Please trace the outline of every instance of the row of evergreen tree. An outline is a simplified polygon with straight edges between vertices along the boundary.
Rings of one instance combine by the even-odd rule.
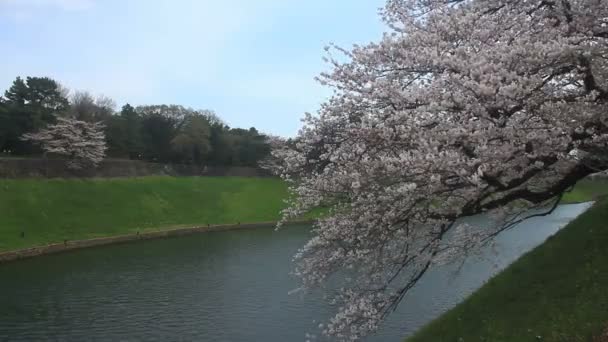
[[[114,102],[106,97],[95,98],[86,92],[76,92],[71,94],[56,81],[47,77],[28,77],[24,80],[18,76],[0,99],[0,153],[18,156],[35,155],[41,152],[38,147],[20,138],[24,133],[35,132],[55,122],[57,116],[69,117],[90,122],[102,122],[105,126],[105,133],[108,149],[107,153],[109,157],[137,159],[156,162],[235,166],[256,166],[258,162],[268,156],[270,149],[267,137],[253,128],[247,129],[231,128],[212,112],[207,110],[196,110],[177,105],[150,105],[134,107],[128,104],[124,105],[120,111],[116,111]]]

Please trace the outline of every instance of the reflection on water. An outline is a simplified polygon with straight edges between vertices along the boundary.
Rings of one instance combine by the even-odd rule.
[[[0,341],[25,341],[48,340],[77,341],[303,341],[306,332],[316,332],[316,326],[332,312],[319,293],[305,296],[287,294],[298,282],[290,277],[291,257],[310,235],[306,227],[292,227],[278,232],[271,228],[210,233],[170,239],[104,247],[42,257],[0,265]],[[549,217],[532,219],[499,236],[495,254],[487,253],[488,258],[474,258],[467,261],[458,274],[454,274],[453,267],[443,267],[428,273],[381,329],[370,341],[400,341],[422,325],[462,300],[492,275],[547,238],[586,208],[587,204],[561,206]]]

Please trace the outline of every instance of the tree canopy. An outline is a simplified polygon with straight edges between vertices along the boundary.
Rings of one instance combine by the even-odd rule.
[[[71,94],[56,81],[45,77],[27,77],[25,81],[18,76],[11,86],[0,99],[0,152],[12,155],[34,155],[42,153],[41,144],[32,144],[32,139],[21,139],[22,135],[38,132],[55,123],[57,118],[66,118],[84,122],[102,124],[105,137],[108,156],[166,163],[179,163],[221,166],[242,166],[257,167],[259,161],[269,156],[270,149],[267,137],[253,128],[248,129],[230,128],[211,110],[197,110],[179,105],[146,105],[134,107],[128,104],[124,105],[119,112],[115,111],[115,102],[106,96],[95,96],[86,91],[76,91]]]
[[[45,152],[67,156],[68,160],[67,166],[72,169],[80,169],[97,166],[105,157],[106,145],[105,137],[100,123],[91,123],[70,118],[65,118],[59,117],[56,124],[53,124],[44,129],[34,133],[27,133],[22,136],[23,140],[30,141],[41,146]]]
[[[558,202],[562,193],[588,174],[608,168],[608,0],[388,0],[381,16],[390,29],[379,42],[347,49],[329,47],[332,71],[321,75],[318,80],[335,90],[334,96],[324,104],[317,115],[306,115],[305,125],[293,143],[273,152],[282,160],[280,172],[290,183],[295,196],[285,214],[285,220],[320,206],[328,207],[328,214],[316,223],[313,238],[296,254],[297,272],[304,289],[321,285],[331,278],[341,289],[333,299],[339,310],[323,328],[325,333],[347,340],[356,339],[374,330],[428,270],[438,264],[458,260],[490,242],[495,235],[524,219],[531,208],[551,210]],[[482,213],[490,216],[494,223],[478,227],[458,219]],[[333,57],[333,53],[343,54],[346,58]]]
[[[22,134],[40,129],[55,121],[54,113],[64,113],[70,105],[65,97],[59,84],[50,78],[42,77],[27,77],[25,81],[18,76],[11,86],[4,94],[4,99],[0,100],[0,118],[2,125],[0,129],[0,151],[10,151],[16,154],[23,154],[35,152],[35,148],[28,142],[20,140]]]

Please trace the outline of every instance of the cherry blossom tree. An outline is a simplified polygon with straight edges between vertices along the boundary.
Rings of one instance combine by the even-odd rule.
[[[22,139],[39,144],[46,153],[53,153],[67,156],[69,159],[67,164],[70,169],[81,169],[89,167],[95,167],[104,159],[106,148],[106,143],[102,123],[91,123],[70,118],[57,117],[57,123],[35,133],[28,133],[23,135]]]
[[[257,163],[258,167],[269,171],[276,174],[276,175],[280,175],[281,167],[283,161],[282,158],[275,153],[273,155],[272,153]],[[288,140],[282,137],[278,136],[270,135],[266,135],[265,141],[270,147],[271,151],[278,151],[287,148]]]
[[[608,168],[608,0],[389,0],[380,13],[390,29],[379,42],[347,49],[328,47],[332,71],[321,75],[318,81],[334,89],[334,94],[315,115],[307,114],[294,146],[273,151],[282,161],[279,172],[288,180],[295,195],[283,217],[288,220],[321,205],[330,209],[327,215],[316,221],[313,238],[295,255],[295,274],[301,278],[303,290],[330,282],[340,288],[332,299],[338,313],[321,327],[325,333],[346,340],[355,340],[374,330],[431,267],[463,258],[528,216],[547,214],[556,206],[562,194],[588,174]],[[490,216],[493,224],[476,227],[460,219],[482,213]]]

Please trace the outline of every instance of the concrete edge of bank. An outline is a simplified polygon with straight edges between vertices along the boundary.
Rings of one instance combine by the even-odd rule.
[[[158,239],[218,231],[259,228],[276,225],[276,222],[241,223],[235,224],[225,224],[198,226],[153,231],[113,236],[88,239],[78,240],[67,240],[62,243],[56,243],[40,246],[36,246],[22,249],[0,252],[0,263],[8,262],[28,258],[74,250],[92,247],[154,239]],[[288,225],[306,224],[312,222],[312,220],[300,220],[286,223]]]

